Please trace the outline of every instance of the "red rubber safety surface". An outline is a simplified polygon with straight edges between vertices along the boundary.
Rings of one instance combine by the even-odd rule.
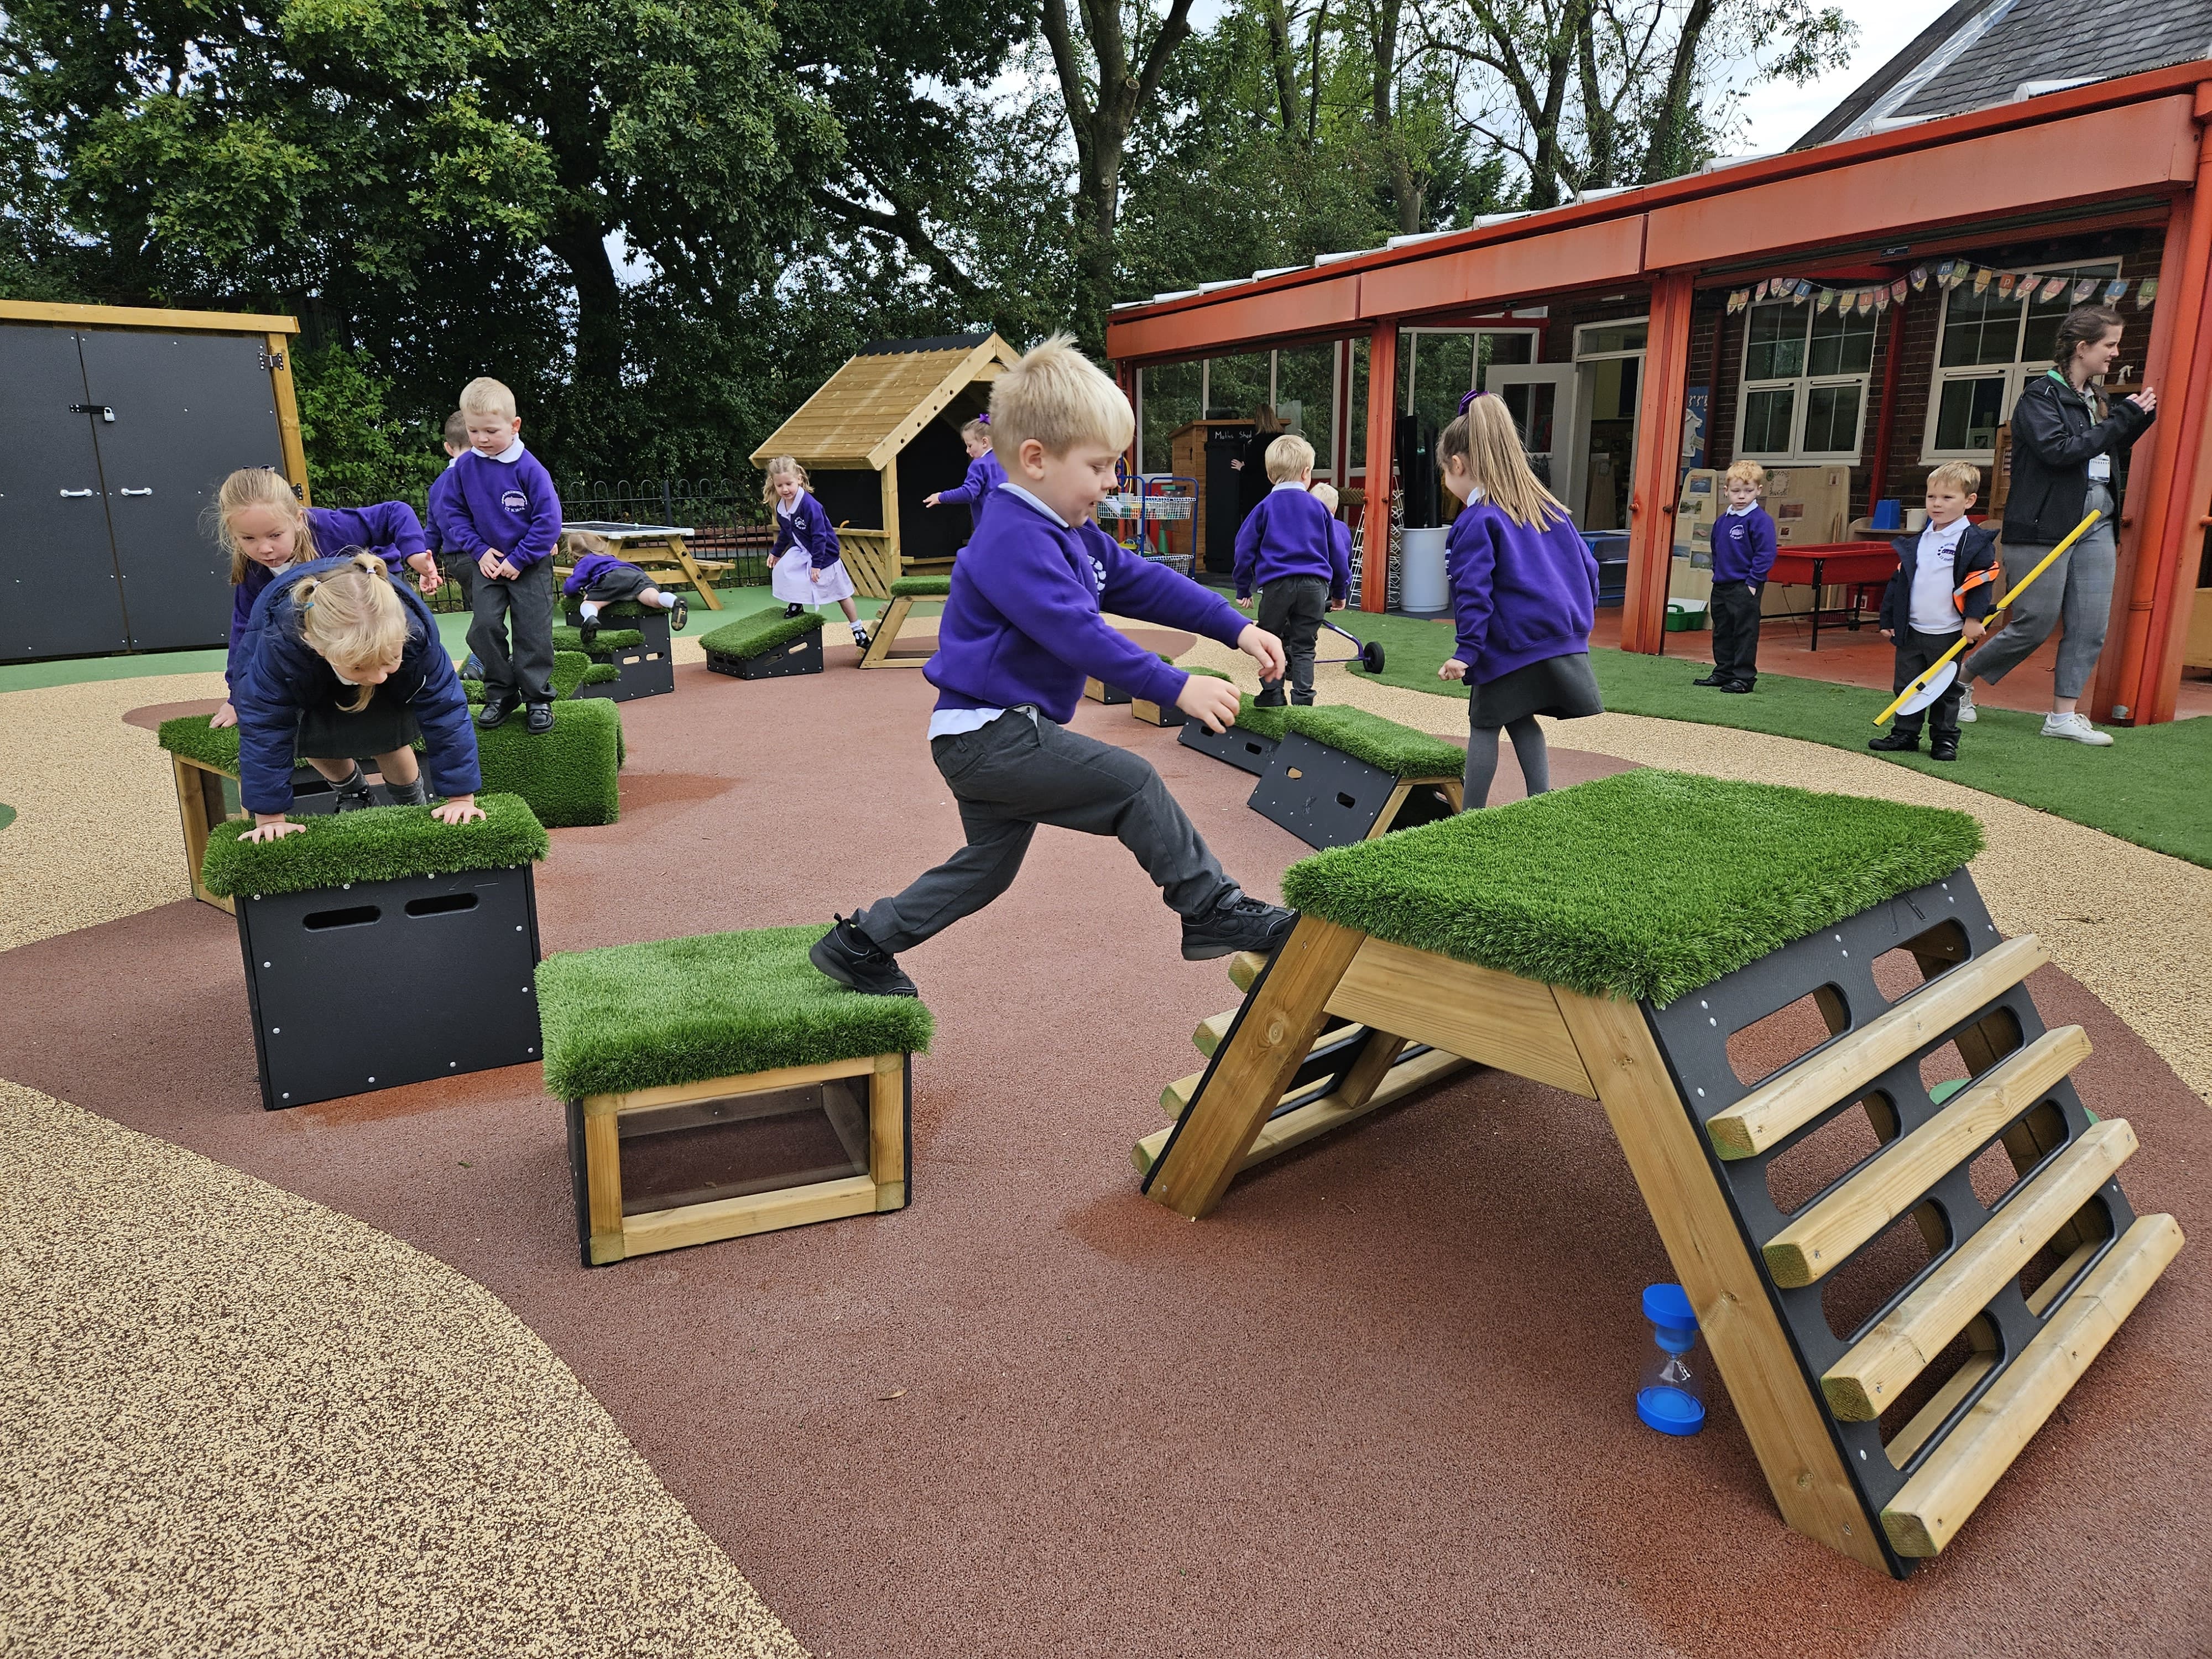
[[[1160,1086],[1197,1066],[1191,1027],[1237,1000],[1220,964],[1182,963],[1175,921],[1118,845],[1047,830],[1008,896],[903,959],[939,1018],[938,1048],[917,1063],[912,1208],[587,1270],[579,1267],[560,1109],[522,1067],[266,1115],[259,1110],[238,945],[228,917],[189,901],[0,954],[0,1073],[346,1211],[427,1249],[497,1292],[559,1352],[800,1639],[822,1656],[1262,1656],[2203,1653],[2212,1636],[2205,1223],[2212,1130],[2203,1105],[2093,996],[2052,969],[2033,981],[2046,1018],[2083,1023],[2097,1048],[2076,1078],[2091,1107],[2133,1120],[2143,1146],[2122,1177],[2138,1211],[2171,1210],[2197,1236],[1943,1558],[1899,1585],[1786,1530],[1718,1384],[1701,1436],[1663,1440],[1635,1421],[1643,1286],[1673,1276],[1598,1107],[1537,1085],[1486,1073],[1400,1105],[1238,1182],[1214,1217],[1193,1224],[1140,1197],[1127,1149],[1162,1124]],[[677,696],[624,705],[631,754],[618,825],[556,831],[538,890],[548,951],[820,920],[890,891],[957,844],[956,816],[921,738],[931,690],[919,675],[848,672],[848,647],[824,676],[748,684],[679,666]],[[1074,725],[1152,759],[1237,878],[1268,897],[1302,845],[1243,805],[1253,781],[1114,709],[1085,702]],[[1621,769],[1620,761],[1557,750],[1560,784]],[[375,1018],[377,986],[332,986]],[[1518,792],[1509,745],[1498,796]]]

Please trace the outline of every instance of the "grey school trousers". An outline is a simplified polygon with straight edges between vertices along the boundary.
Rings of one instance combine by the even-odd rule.
[[[514,579],[484,577],[479,570],[474,584],[472,623],[466,642],[483,666],[487,702],[496,697],[534,704],[552,702],[554,563],[550,556],[526,568]],[[510,619],[513,644],[509,650]]]
[[[919,944],[992,902],[1012,884],[1039,823],[1119,838],[1158,886],[1168,906],[1188,919],[1201,915],[1237,891],[1152,765],[1137,755],[1072,732],[1033,712],[1012,708],[975,732],[933,739],[933,758],[957,802],[967,845],[900,892],[856,914],[852,921],[878,947],[894,954]]]
[[[1285,644],[1291,702],[1309,706],[1315,702],[1314,677],[1316,641],[1328,605],[1328,580],[1309,576],[1279,577],[1261,590],[1257,626],[1277,635]],[[1263,683],[1262,692],[1281,696],[1282,683]]]
[[[2061,556],[2013,605],[2005,626],[1966,657],[1960,678],[1995,683],[2038,649],[2063,619],[2063,631],[2054,672],[2054,696],[2060,698],[2078,698],[2088,685],[2106,635],[2115,579],[2116,555],[2112,499],[2106,485],[2092,483],[2083,510],[2100,509],[2105,515],[2094,528]],[[2051,550],[2051,545],[2006,546],[2002,550],[2007,588],[2027,574]]]

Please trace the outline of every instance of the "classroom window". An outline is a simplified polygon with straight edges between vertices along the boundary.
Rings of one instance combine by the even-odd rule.
[[[1784,301],[1751,306],[1747,316],[1736,453],[1747,457],[1780,462],[1857,460],[1879,314],[1819,309],[1810,299],[1800,304]]]
[[[2026,384],[2050,366],[2058,323],[2075,305],[2074,290],[2083,280],[2094,280],[2097,289],[2081,303],[2095,303],[2102,286],[2119,275],[2117,262],[2041,268],[2007,295],[1994,279],[1977,294],[1971,281],[1946,292],[1922,460],[1928,465],[1956,459],[1987,463],[1993,460],[1996,433]],[[2042,294],[2055,277],[2062,285],[2048,300]]]

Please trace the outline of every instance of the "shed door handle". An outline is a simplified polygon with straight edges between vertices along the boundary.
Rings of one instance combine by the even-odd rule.
[[[125,488],[119,490],[120,495],[126,497],[134,496],[150,496],[155,491],[149,487],[137,489]]]
[[[61,496],[66,498],[88,498],[94,495],[96,492],[90,489],[75,490],[64,489],[58,492]]]

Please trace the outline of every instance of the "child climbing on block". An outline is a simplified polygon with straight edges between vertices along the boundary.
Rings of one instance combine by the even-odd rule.
[[[1713,645],[1715,665],[1711,673],[1692,683],[1735,694],[1752,692],[1757,681],[1756,659],[1761,621],[1761,593],[1776,558],[1778,542],[1775,523],[1759,504],[1766,480],[1765,470],[1756,462],[1739,459],[1725,473],[1723,483],[1729,505],[1711,528]]]
[[[564,594],[579,601],[580,641],[588,652],[599,631],[599,615],[607,605],[626,601],[670,611],[672,629],[682,632],[689,619],[685,599],[655,585],[644,569],[616,557],[605,539],[590,532],[574,531],[563,533],[560,546],[574,567],[562,588]]]
[[[768,558],[773,597],[786,600],[786,617],[796,617],[817,605],[833,600],[839,603],[857,647],[865,651],[869,642],[866,627],[860,619],[853,597],[855,590],[842,562],[840,543],[827,514],[810,491],[807,472],[793,457],[774,458],[767,466],[763,502],[774,509],[777,526],[775,544]]]
[[[1293,433],[1276,437],[1266,451],[1265,464],[1272,487],[1237,532],[1233,570],[1238,605],[1247,605],[1255,583],[1261,588],[1259,625],[1282,640],[1288,662],[1291,701],[1303,706],[1314,703],[1313,672],[1316,645],[1325,611],[1343,608],[1349,580],[1348,538],[1340,546],[1334,517],[1311,492],[1315,452],[1308,441]],[[1262,684],[1255,705],[1280,708],[1285,701],[1280,679]]]
[[[241,671],[233,687],[240,736],[241,802],[257,820],[246,840],[270,841],[307,826],[288,821],[295,754],[337,786],[337,811],[356,811],[375,804],[356,760],[373,755],[395,805],[421,805],[428,799],[413,744],[423,740],[431,781],[446,799],[434,815],[453,825],[484,817],[474,800],[481,779],[477,746],[462,688],[425,601],[394,581],[374,555],[321,560],[283,571],[258,598],[240,643]]]
[[[960,434],[970,461],[962,485],[925,496],[924,506],[933,508],[940,505],[969,505],[971,516],[971,538],[975,528],[979,527],[988,497],[1007,482],[1007,475],[991,447],[988,412],[964,424]]]
[[[397,574],[404,568],[415,570],[426,594],[441,585],[422,526],[408,503],[392,501],[355,510],[304,507],[283,477],[269,467],[254,467],[235,471],[226,477],[209,513],[216,538],[230,556],[230,580],[235,588],[226,671],[227,689],[235,687],[241,665],[240,645],[258,599],[280,572],[294,565],[359,551],[374,552]],[[216,729],[236,725],[235,706],[228,697],[210,720]]]
[[[1176,706],[1218,732],[1235,721],[1239,700],[1229,681],[1186,675],[1107,625],[1102,610],[1192,631],[1247,652],[1266,678],[1280,679],[1285,665],[1280,642],[1197,583],[1121,548],[1090,519],[1093,508],[1115,488],[1116,462],[1133,435],[1133,415],[1121,392],[1062,335],[1036,347],[993,386],[991,439],[1010,478],[953,568],[936,652],[923,672],[940,692],[927,728],[933,761],[957,804],[966,846],[903,890],[836,922],[809,953],[821,972],[853,989],[879,994],[916,994],[895,957],[989,903],[1010,886],[1040,823],[1120,838],[1182,918],[1182,955],[1191,961],[1276,947],[1294,920],[1291,913],[1248,896],[1226,875],[1152,767],[1134,753],[1066,730],[1089,677],[1128,689],[1135,697]]]
[[[526,705],[527,729],[541,734],[552,729],[553,591],[551,558],[561,527],[561,505],[550,473],[524,447],[513,392],[500,381],[482,376],[464,386],[459,401],[471,447],[454,465],[454,484],[441,498],[441,544],[471,556],[478,568],[468,645],[483,669],[484,702],[479,720],[487,729],[501,724],[519,704]]]
[[[1464,783],[1464,811],[1485,807],[1498,765],[1500,728],[1510,733],[1529,797],[1549,791],[1548,754],[1538,714],[1571,720],[1604,711],[1588,655],[1599,576],[1597,563],[1561,503],[1534,477],[1509,410],[1494,393],[1472,392],[1437,441],[1444,487],[1465,504],[1449,532],[1446,562],[1454,594],[1457,650],[1438,670],[1439,678],[1470,683],[1469,737]]]
[[[1931,471],[1925,487],[1926,525],[1918,534],[1893,540],[1900,567],[1884,591],[1880,630],[1896,645],[1893,690],[1902,691],[1964,636],[1969,645],[1982,639],[2001,575],[1996,533],[1968,522],[1966,515],[1978,498],[1981,472],[1971,464],[1953,461]],[[1926,710],[1896,715],[1890,732],[1869,740],[1869,750],[1906,753],[1917,750],[1923,719],[1929,726],[1931,759],[1955,761],[1960,737],[1960,708],[1966,682],[1960,673]]]

